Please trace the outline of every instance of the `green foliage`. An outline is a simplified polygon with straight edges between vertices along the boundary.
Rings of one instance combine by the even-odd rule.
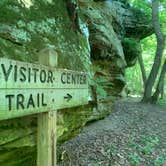
[[[130,154],[129,156],[129,160],[131,164],[135,166],[139,165],[140,161],[140,156],[139,155],[135,153],[136,154]]]
[[[141,45],[144,56],[145,54],[146,61],[145,63],[148,62],[148,61],[151,56],[152,60],[154,57],[156,45],[157,43],[155,35],[154,34],[142,40],[141,41]],[[146,58],[147,55],[149,57]]]
[[[143,50],[142,56],[143,54],[143,59],[145,66],[146,74],[148,78],[151,68],[154,62],[154,57],[156,49],[157,44],[156,40],[155,35],[152,35],[147,38],[142,40],[141,42],[142,46],[142,52]],[[128,69],[126,72],[126,76],[128,83],[129,87],[131,90],[132,94],[138,94],[140,95],[143,91],[143,87],[142,78],[140,70],[138,63],[136,66],[131,69]],[[144,14],[149,16],[149,21],[151,21],[152,16],[151,5],[152,5],[150,0],[130,0],[129,2],[131,6],[135,7],[135,9],[141,9]],[[166,24],[165,20],[166,16],[166,1],[162,0],[160,0],[159,9],[159,15],[160,23],[163,33],[166,34]],[[166,51],[165,49],[164,54],[162,61],[162,65],[164,61],[166,56]],[[158,81],[158,76],[154,87],[153,92],[155,91],[155,88]],[[158,102],[165,103],[165,101],[163,100]],[[166,79],[164,84],[165,85],[166,85]],[[166,91],[166,87],[165,86],[165,91]]]
[[[130,88],[132,96],[133,95],[142,95],[144,90],[143,88],[142,75],[140,70],[140,66],[138,62],[137,62],[135,66],[132,67],[127,69],[125,75],[126,75],[126,79],[128,87]],[[152,35],[148,37],[142,40],[141,39],[142,55],[145,67],[147,78],[151,70],[152,64],[153,66],[155,52],[156,48],[156,40],[155,35]],[[162,58],[162,63],[164,62],[166,55],[166,49],[164,52],[163,60]],[[165,99],[163,99],[158,102],[165,105]],[[166,78],[165,81],[164,85],[166,85]],[[166,86],[165,88],[165,93],[166,91]],[[155,85],[156,87],[156,84]],[[153,90],[154,92],[154,89]]]
[[[166,163],[166,157],[164,156],[165,157],[162,156],[160,157],[158,157],[154,162],[154,166],[164,166]]]
[[[117,147],[115,145],[111,144],[110,147],[106,148],[106,150],[105,150],[108,155],[115,156],[117,153]]]
[[[159,140],[158,136],[154,135],[143,135],[139,137],[141,138],[133,139],[135,138],[129,138],[129,140],[128,145],[133,152],[133,148],[134,150],[135,151],[131,154],[130,154],[128,158],[131,164],[135,166],[140,165],[140,162],[142,162],[142,158],[146,159],[150,159],[149,158],[153,152],[155,152],[157,147],[159,146]],[[163,166],[165,161],[166,153],[164,152],[165,153],[157,157],[158,158],[154,161],[153,162],[155,166]]]
[[[141,73],[140,68],[138,62],[137,62],[135,66],[127,69],[125,72],[126,79],[127,83],[127,85],[131,91],[130,94],[131,95],[141,95],[143,92],[143,86]]]
[[[126,150],[128,153],[128,162],[130,162],[130,165],[133,166],[149,165],[158,166],[164,166],[166,163],[166,151],[163,152],[159,154],[157,153],[156,158],[155,160],[151,161],[149,161],[150,158],[155,155],[157,150],[158,152],[158,148],[160,148],[160,142],[159,138],[156,134],[152,135],[146,134],[145,135],[141,135],[138,137],[134,137],[132,134],[131,138],[130,136],[127,143],[126,144]],[[107,146],[104,151],[107,157],[108,156],[112,158],[110,159],[114,158],[113,159],[120,154],[121,154],[120,148],[116,145],[116,147],[114,144],[110,144],[110,146]]]
[[[139,43],[136,39],[130,38],[124,38],[122,42],[122,43],[124,50],[125,59],[127,63],[128,67],[133,66],[135,63],[137,58],[140,53],[140,47]]]
[[[166,94],[163,99],[159,99],[157,103],[160,105],[166,105]]]
[[[143,155],[149,154],[153,152],[156,146],[157,147],[159,144],[159,139],[158,137],[154,135],[155,136],[147,135],[142,135],[138,141],[136,141],[129,139],[129,146],[130,146],[135,149],[136,149],[138,153],[140,153],[145,154]]]
[[[107,92],[105,91],[103,87],[98,84],[96,84],[97,88],[97,92],[99,95],[100,96],[103,98],[105,98],[107,96]]]
[[[151,15],[151,11],[150,7],[151,5],[149,1],[150,0],[129,0],[130,5],[136,8],[137,9],[142,11],[145,15],[149,15],[150,16]]]
[[[141,147],[140,145],[140,150],[143,154],[147,155],[145,154],[149,154],[153,152],[155,147],[159,145],[159,138],[156,136],[143,135],[140,140],[140,141],[142,145]]]

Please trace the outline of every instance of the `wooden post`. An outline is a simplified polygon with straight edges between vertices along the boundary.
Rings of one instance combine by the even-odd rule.
[[[56,124],[57,110],[51,110],[46,113],[42,113],[38,115],[38,124],[37,145],[37,166],[56,166]],[[54,48],[45,48],[39,52],[39,62],[44,65],[48,65],[52,67],[57,67],[57,53]]]
[[[3,58],[0,58],[0,81],[1,79],[0,88],[1,93],[0,98],[1,103],[0,106],[0,120],[9,119],[28,115],[33,114],[38,114],[38,122],[37,145],[38,152],[37,159],[37,166],[56,166],[56,123],[57,109],[61,109],[84,105],[88,104],[88,82],[86,73],[64,69],[57,69],[57,61],[58,55],[54,47],[47,47],[39,52],[39,60],[40,64],[34,64],[16,61]],[[5,70],[9,70],[9,73],[4,72]],[[42,112],[48,112],[46,113],[40,113]]]
[[[38,115],[38,130],[37,147],[37,157],[38,157],[37,161],[37,165],[40,166],[56,166],[56,115],[56,111],[50,111],[46,113],[42,113]]]

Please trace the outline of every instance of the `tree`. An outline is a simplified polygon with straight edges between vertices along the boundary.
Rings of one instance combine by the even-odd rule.
[[[141,52],[138,56],[138,61],[140,66],[142,77],[143,85],[145,90],[145,88],[147,79],[146,74],[146,73],[143,61],[142,54]]]
[[[148,78],[146,82],[144,94],[142,101],[145,102],[151,102],[152,100],[152,89],[153,87],[158,74],[160,66],[161,66],[161,62],[164,49],[165,43],[165,37],[161,29],[159,19],[159,0],[152,0],[152,19],[154,30],[157,40],[157,46],[155,56],[154,62],[152,68],[152,69]]]
[[[164,85],[164,79],[166,71],[166,58],[162,68],[159,80],[157,86],[156,90],[152,97],[152,101],[150,102],[155,103],[156,103],[158,98],[159,98],[159,95],[160,93],[162,98],[162,93]]]

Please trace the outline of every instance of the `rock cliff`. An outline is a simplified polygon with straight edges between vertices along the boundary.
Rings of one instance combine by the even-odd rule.
[[[150,21],[144,14],[130,7],[126,1],[115,1],[107,0],[103,1],[91,0],[80,0],[76,1],[72,0],[2,0],[0,3],[1,12],[0,13],[0,57],[18,60],[27,62],[38,63],[38,56],[45,50],[49,50],[44,53],[48,56],[49,51],[56,51],[58,54],[58,67],[88,72],[89,86],[92,100],[88,106],[74,108],[72,109],[59,110],[57,126],[58,130],[58,141],[62,142],[77,134],[81,128],[85,125],[87,121],[101,118],[108,114],[110,110],[106,110],[103,103],[120,94],[125,85],[125,68],[134,64],[136,56],[132,48],[132,42],[127,41],[137,41],[153,33]],[[35,115],[16,119],[0,121],[0,165],[8,166],[22,165],[26,166],[35,165],[36,153],[36,123],[37,119]]]
[[[90,42],[91,54],[90,52],[91,57],[90,58],[92,62],[94,75],[93,84],[96,88],[97,94],[97,102],[98,108],[93,109],[94,113],[90,120],[94,120],[100,118],[104,116],[108,113],[104,106],[107,100],[114,100],[113,96],[120,96],[122,91],[125,86],[125,68],[133,66],[135,63],[138,55],[140,51],[140,47],[139,40],[153,33],[153,29],[151,24],[151,20],[145,14],[138,10],[133,8],[125,1],[114,0],[92,1],[94,0],[84,1],[79,0],[79,4],[80,8],[85,18],[90,34],[89,40]]]

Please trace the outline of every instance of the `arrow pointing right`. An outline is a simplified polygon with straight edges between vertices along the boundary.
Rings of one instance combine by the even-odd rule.
[[[64,96],[64,100],[65,98],[68,103],[72,98],[72,94],[71,96],[68,92],[66,96]]]

